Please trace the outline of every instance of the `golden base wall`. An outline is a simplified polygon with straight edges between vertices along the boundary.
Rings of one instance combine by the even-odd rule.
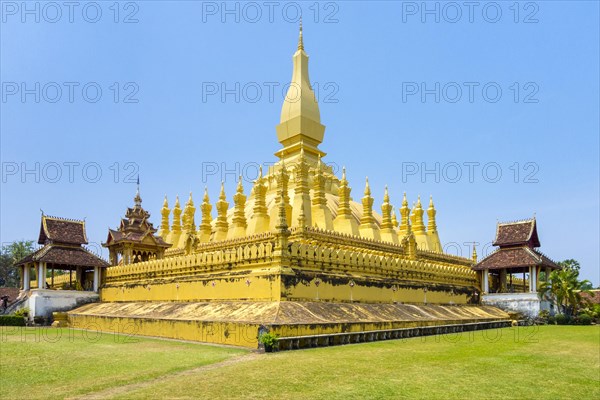
[[[367,302],[399,302],[453,304],[477,303],[478,276],[470,267],[472,262],[467,259],[429,252],[419,252],[414,257],[407,255],[403,246],[321,231],[315,228],[294,229],[289,243],[284,245],[285,251],[275,251],[282,236],[270,233],[231,241],[201,244],[192,254],[172,256],[168,258],[108,268],[101,291],[101,301],[198,301],[235,300]]]
[[[170,254],[167,258],[108,268],[100,293],[102,303],[80,308],[69,313],[70,325],[81,328],[218,343],[256,348],[259,328],[269,329],[282,337],[313,337],[375,331],[379,332],[435,325],[460,325],[490,321],[506,321],[509,317],[498,309],[471,306],[478,303],[478,276],[471,270],[472,260],[437,253],[411,250],[404,244],[387,243],[311,228],[298,228],[289,233],[268,233],[215,243],[201,243],[188,254]]]
[[[77,328],[131,335],[153,336],[256,348],[258,344],[258,333],[261,326],[285,339],[379,331],[386,331],[410,328],[508,321],[508,315],[495,307],[392,304],[370,304],[315,302],[254,302],[248,301],[228,302],[219,301],[200,303],[163,303],[159,302],[111,303],[99,303],[86,305],[68,313],[69,324]]]
[[[475,288],[457,286],[445,284],[424,284],[420,282],[402,281],[390,278],[333,274],[315,271],[311,273],[305,271],[288,274],[267,273],[263,270],[247,270],[237,274],[203,274],[183,279],[142,280],[136,283],[104,286],[101,290],[101,301],[108,302],[148,301],[188,301],[193,302],[222,300],[277,301],[281,300],[302,301],[361,302],[370,303],[398,303],[471,304],[477,302],[473,295]]]

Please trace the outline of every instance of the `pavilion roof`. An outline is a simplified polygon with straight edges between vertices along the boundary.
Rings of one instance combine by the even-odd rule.
[[[493,245],[503,247],[517,245],[526,245],[532,248],[540,247],[540,243],[537,232],[537,226],[535,218],[531,219],[497,224],[496,237]]]
[[[65,269],[76,267],[108,267],[109,265],[106,261],[82,247],[78,246],[69,246],[53,244],[47,244],[14,264],[17,266],[35,262],[42,262],[59,266]]]
[[[144,246],[151,246],[166,249],[172,246],[172,245],[164,241],[162,237],[155,234],[157,231],[149,220],[151,214],[142,207],[142,200],[138,189],[134,199],[134,206],[127,208],[124,218],[121,219],[118,229],[114,230],[109,228],[107,239],[102,245],[106,247],[110,247],[121,243],[125,243]]]
[[[75,220],[57,217],[42,215],[42,217],[38,243],[44,245],[48,243],[59,243],[79,245],[88,243],[88,242],[85,230],[85,221]]]
[[[500,248],[482,260],[473,267],[474,270],[479,270],[488,269],[492,270],[516,268],[522,267],[537,266],[548,267],[554,269],[560,269],[560,267],[552,260],[540,252],[527,246],[520,246],[518,247]]]
[[[121,242],[127,242],[132,243],[143,244],[146,237],[150,238],[153,242],[153,245],[166,248],[171,247],[171,245],[165,242],[162,237],[153,234],[154,232],[153,230],[143,231],[139,230],[135,231],[126,231],[109,229],[108,237],[105,245],[110,245]]]

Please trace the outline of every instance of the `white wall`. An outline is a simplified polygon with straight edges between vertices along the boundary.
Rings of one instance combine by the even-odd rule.
[[[23,305],[30,308],[30,317],[41,316],[48,318],[52,317],[52,312],[63,311],[69,311],[81,305],[92,302],[100,301],[98,293],[81,291],[61,290],[33,289],[27,303]]]
[[[537,293],[496,293],[494,294],[484,294],[482,298],[482,304],[495,306],[506,311],[512,311],[519,312],[530,318],[536,318],[541,310],[549,310],[549,302],[540,300]]]

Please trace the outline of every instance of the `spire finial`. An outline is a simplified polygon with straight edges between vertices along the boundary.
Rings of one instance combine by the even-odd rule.
[[[368,177],[367,175],[366,180],[366,182],[364,194],[365,196],[369,196],[371,193]]]
[[[397,218],[395,210],[395,209],[392,205],[391,210],[391,214],[392,224],[394,229],[397,229],[399,224]]]
[[[300,15],[299,28],[299,35],[298,46],[298,50],[304,50],[303,39],[303,33],[302,22],[302,18]]]
[[[167,236],[170,232],[169,222],[170,210],[168,205],[168,201],[166,193],[165,195],[162,209],[161,210],[161,220],[160,229],[158,234],[165,240]]]
[[[140,189],[139,176],[138,174],[137,181],[137,187],[136,194],[134,198],[134,201],[136,206],[141,206],[142,200],[140,194]]]
[[[221,185],[219,199],[224,201],[226,198],[224,186],[224,182],[222,180]]]

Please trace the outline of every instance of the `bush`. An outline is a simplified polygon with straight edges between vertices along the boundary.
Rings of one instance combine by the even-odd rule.
[[[14,314],[16,316],[23,317],[27,317],[29,314],[30,310],[28,307],[24,307],[15,311]]]
[[[544,325],[549,323],[548,320],[550,316],[549,311],[545,310],[543,310],[539,312],[538,316],[531,321],[533,325]]]
[[[576,321],[578,325],[591,325],[592,319],[593,318],[589,315],[585,313],[578,315]]]
[[[263,344],[264,344],[266,353],[267,352],[271,352],[272,351],[274,347],[276,347],[278,335],[276,334],[271,333],[267,332],[269,333],[263,333],[259,338],[259,342]]]
[[[45,324],[46,318],[42,316],[36,316],[32,319],[34,319],[34,323],[38,325],[42,325]]]
[[[3,315],[1,316],[0,317],[0,326],[25,326],[25,319],[23,316],[13,315]]]
[[[569,319],[566,315],[562,314],[557,314],[555,317],[556,324],[561,325],[565,325],[569,324],[570,320]]]
[[[553,316],[549,316],[547,319],[547,323],[550,325],[555,325],[556,323],[556,318]]]

